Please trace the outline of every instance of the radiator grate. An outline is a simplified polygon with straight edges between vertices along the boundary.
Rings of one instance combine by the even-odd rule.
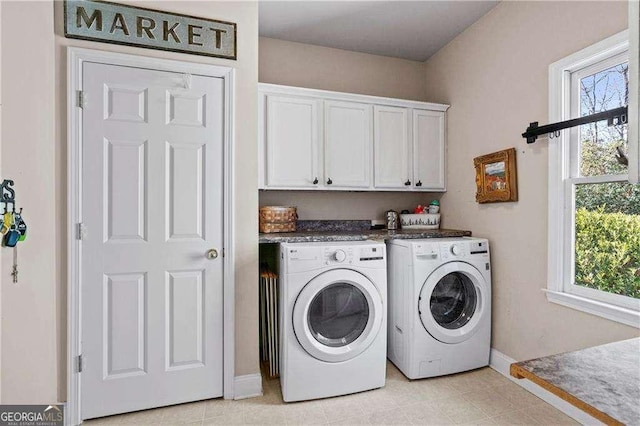
[[[262,361],[266,363],[268,367],[268,373],[270,377],[279,377],[279,352],[280,342],[278,318],[279,318],[278,291],[278,275],[267,268],[262,268],[260,274],[259,295],[260,335],[261,357]]]

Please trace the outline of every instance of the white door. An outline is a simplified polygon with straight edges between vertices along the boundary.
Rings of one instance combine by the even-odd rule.
[[[81,414],[83,419],[221,396],[223,359],[222,312],[223,281],[222,258],[208,259],[211,249],[222,252],[223,232],[223,79],[93,63],[83,65],[84,108],[82,114],[82,216],[85,232],[82,242],[81,323],[83,368],[81,374]]]
[[[288,188],[303,187],[312,188],[318,186],[322,179],[319,173],[319,142],[320,138],[319,121],[319,101],[314,99],[267,95],[266,114],[266,186],[270,188]]]
[[[370,184],[372,145],[373,145],[371,124],[372,110],[371,105],[349,102],[325,101],[324,107],[325,129],[324,127],[325,139],[324,159],[325,167],[325,183],[328,187],[353,188],[368,188]]]
[[[404,108],[383,106],[374,106],[374,183],[376,188],[384,188],[411,189],[412,181],[412,176],[409,158],[410,154],[410,140],[408,132],[409,125],[408,109]]]
[[[417,110],[413,110],[413,155],[414,181],[412,182],[415,189],[430,190],[445,190],[445,113],[439,111]]]

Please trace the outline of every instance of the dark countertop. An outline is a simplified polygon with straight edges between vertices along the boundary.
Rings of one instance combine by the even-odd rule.
[[[640,338],[636,338],[557,355],[550,356],[517,363],[511,365],[511,375],[518,378],[526,378],[571,403],[606,424],[621,424],[636,425],[640,423]]]
[[[345,230],[323,231],[310,231],[304,230],[288,233],[259,233],[259,243],[282,243],[305,242],[349,241],[360,241],[369,239],[376,240],[407,239],[446,238],[471,236],[471,232],[463,230],[438,229],[434,230],[424,230],[414,229],[391,231],[385,229],[381,230]]]

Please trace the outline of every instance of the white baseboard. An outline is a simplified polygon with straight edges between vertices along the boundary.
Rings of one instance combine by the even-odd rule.
[[[516,379],[510,375],[510,365],[517,361],[492,348],[490,354],[490,367],[504,376],[554,407],[583,425],[602,425],[604,424],[595,418],[536,384],[526,379]]]
[[[250,398],[260,396],[262,395],[262,378],[260,374],[248,374],[250,375],[236,376],[234,382],[234,399],[236,400]]]

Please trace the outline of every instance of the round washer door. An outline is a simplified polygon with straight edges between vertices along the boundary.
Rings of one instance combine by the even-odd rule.
[[[428,333],[436,339],[444,343],[454,344],[462,342],[474,335],[485,316],[491,314],[488,310],[489,287],[481,273],[475,267],[463,262],[449,262],[439,267],[427,278],[421,290],[419,302],[419,313],[422,324]]]
[[[379,332],[385,313],[380,293],[374,284],[364,275],[349,269],[338,269],[325,272],[312,279],[302,290],[296,299],[293,311],[293,324],[296,337],[307,353],[320,360],[330,362],[340,362],[356,357],[369,347]]]

